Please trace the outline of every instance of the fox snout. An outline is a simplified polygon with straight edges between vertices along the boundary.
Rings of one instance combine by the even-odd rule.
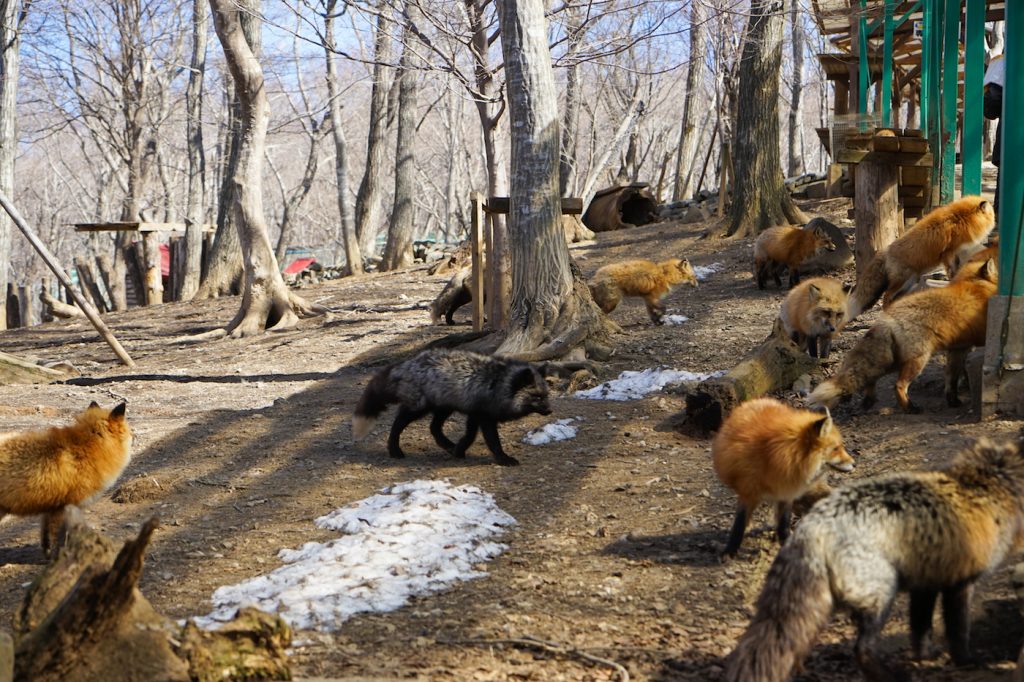
[[[855,463],[850,459],[829,461],[828,464],[836,470],[844,472],[851,472],[855,467]]]
[[[537,408],[537,412],[542,415],[545,416],[551,415],[553,411],[549,405],[545,405]]]

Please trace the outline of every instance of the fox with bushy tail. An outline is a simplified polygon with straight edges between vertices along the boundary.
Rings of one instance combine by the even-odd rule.
[[[969,660],[970,601],[974,583],[998,568],[1005,558],[1024,546],[1024,456],[1016,444],[997,445],[983,438],[957,455],[945,469],[899,473],[851,482],[817,503],[802,520],[769,569],[752,621],[727,660],[724,678],[727,682],[782,682],[809,652],[820,630],[826,626],[835,605],[850,609],[858,629],[854,658],[867,680],[900,680],[899,672],[888,668],[876,653],[876,645],[897,591],[910,591],[911,644],[916,658],[929,655],[933,611],[939,593],[943,599],[943,618],[953,661],[960,666]]]
[[[463,457],[480,429],[489,449],[501,465],[517,465],[519,461],[504,452],[498,435],[498,423],[518,419],[532,413],[551,414],[545,377],[546,366],[535,366],[527,362],[450,349],[425,350],[409,359],[382,369],[370,380],[355,409],[352,426],[353,436],[357,441],[368,434],[376,418],[392,403],[400,405],[389,435],[388,452],[394,458],[405,457],[400,445],[401,432],[412,422],[431,412],[430,434],[441,448],[459,458]],[[444,423],[455,411],[467,415],[465,435],[455,444],[443,432]]]

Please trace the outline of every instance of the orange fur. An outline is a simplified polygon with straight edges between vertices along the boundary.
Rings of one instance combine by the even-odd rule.
[[[790,291],[783,302],[779,313],[786,333],[800,346],[805,346],[811,357],[818,357],[820,348],[820,357],[828,358],[833,336],[843,327],[847,296],[840,282],[832,278],[816,277],[801,282]]]
[[[78,415],[73,425],[36,431],[0,434],[0,518],[7,514],[22,515],[44,514],[42,529],[44,552],[50,555],[54,549],[55,535],[62,521],[64,508],[68,505],[79,505],[109,488],[117,479],[130,460],[132,432],[124,416],[124,402],[112,410],[103,409],[94,404]]]
[[[941,265],[951,274],[955,269],[957,258],[967,255],[985,240],[996,224],[992,204],[978,196],[968,196],[933,210],[887,248],[878,252],[862,273],[849,300],[847,319],[853,320],[882,297],[883,307],[887,307],[897,298],[910,290],[920,277]]]
[[[759,398],[742,403],[734,409],[723,423],[712,443],[712,455],[715,471],[721,481],[737,493],[738,499],[736,518],[725,554],[736,555],[750,517],[762,501],[776,502],[777,535],[782,542],[789,532],[789,517],[793,501],[802,496],[819,477],[825,464],[846,471],[853,469],[853,460],[844,448],[842,436],[829,415],[791,407],[773,398]]]
[[[604,313],[610,313],[616,308],[623,296],[642,296],[652,321],[658,324],[666,311],[662,303],[673,285],[685,282],[694,287],[698,286],[694,270],[686,259],[670,259],[659,263],[643,260],[631,260],[604,266],[597,271],[589,284],[593,298]]]
[[[886,313],[848,353],[836,375],[818,386],[809,397],[810,405],[831,406],[840,398],[862,390],[866,407],[875,402],[875,385],[879,378],[897,369],[899,374],[895,387],[898,404],[907,412],[918,411],[908,397],[908,386],[921,372],[934,352],[943,350],[959,352],[985,344],[988,300],[996,292],[997,278],[995,262],[989,259],[976,269],[972,268],[945,287],[921,290],[896,301],[887,309]],[[951,406],[959,404],[957,393],[959,374],[957,367],[958,357],[946,367],[946,399]]]
[[[818,229],[805,230],[797,227],[778,226],[764,230],[757,238],[754,245],[754,276],[760,289],[764,288],[767,277],[771,274],[777,286],[781,286],[780,269],[784,266],[789,268],[789,285],[793,288],[799,281],[799,268],[803,262],[824,250],[834,251],[836,247],[827,233]]]

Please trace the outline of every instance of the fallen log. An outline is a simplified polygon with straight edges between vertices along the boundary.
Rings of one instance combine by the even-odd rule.
[[[284,651],[290,643],[290,628],[278,617],[251,611],[224,626],[226,635],[218,631],[203,632],[190,623],[183,628],[157,612],[137,588],[146,548],[159,522],[154,518],[144,523],[137,538],[127,542],[118,553],[110,540],[85,524],[80,511],[69,506],[62,532],[67,539],[56,560],[32,583],[15,623],[14,679],[18,681],[60,682],[160,680],[165,681],[212,680],[291,679]]]
[[[43,304],[48,307],[53,316],[62,319],[68,319],[81,317],[85,316],[84,312],[76,306],[67,304],[56,299],[44,289],[40,294],[40,298]]]
[[[41,366],[8,353],[0,352],[0,385],[46,383],[64,379],[68,376],[63,372]]]
[[[810,373],[818,367],[818,361],[799,348],[786,334],[777,318],[772,332],[765,341],[756,348],[726,374],[708,379],[700,383],[692,394],[686,395],[686,409],[682,422],[684,426],[693,426],[705,434],[717,430],[726,416],[737,404],[773,391],[790,387],[801,375]]]

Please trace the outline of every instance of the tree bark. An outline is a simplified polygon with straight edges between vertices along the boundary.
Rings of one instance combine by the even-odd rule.
[[[381,222],[381,202],[383,173],[386,152],[387,118],[387,96],[389,88],[390,69],[386,64],[391,61],[393,52],[390,32],[392,23],[387,13],[389,5],[385,0],[380,0],[377,5],[378,15],[375,36],[373,78],[369,116],[369,127],[367,138],[366,162],[362,179],[357,193],[355,207],[355,227],[361,254],[372,257],[376,252],[375,242]]]
[[[798,209],[785,188],[780,159],[779,113],[778,109],[783,27],[783,0],[753,0],[740,67],[737,100],[737,114],[733,152],[735,178],[729,235],[752,236],[773,225],[807,222],[806,216]]]
[[[694,2],[691,9],[690,51],[687,73],[687,88],[684,105],[676,164],[676,180],[673,190],[673,202],[693,196],[696,189],[694,185],[694,171],[697,165],[697,146],[699,139],[697,124],[697,103],[705,70],[705,48],[706,40],[700,3]]]
[[[585,30],[582,24],[579,9],[571,5],[567,7],[566,29],[567,37],[566,58],[572,61],[567,68],[565,96],[565,107],[562,118],[560,158],[559,187],[560,196],[570,197],[576,188],[578,160],[577,145],[578,127],[582,93],[582,68],[580,62],[575,59],[585,36]]]
[[[334,30],[333,19],[337,0],[328,0],[326,5],[325,20],[325,39],[326,75],[330,110],[331,128],[335,150],[335,161],[337,201],[340,219],[339,224],[340,238],[345,254],[347,272],[353,275],[363,272],[362,257],[354,226],[353,206],[349,199],[348,178],[348,158],[347,141],[344,134],[344,127],[334,51]]]
[[[210,0],[216,33],[222,45],[240,106],[240,130],[237,166],[232,180],[234,201],[232,207],[240,241],[244,271],[244,286],[240,310],[226,330],[232,337],[238,338],[262,332],[265,328],[280,329],[293,326],[301,315],[310,315],[324,311],[321,307],[313,306],[291,293],[284,283],[269,238],[262,204],[262,175],[266,133],[269,117],[268,104],[262,69],[243,32],[240,17],[241,12],[234,0]]]
[[[417,90],[416,80],[415,35],[407,27],[403,32],[403,53],[400,61],[398,123],[395,159],[396,163],[394,204],[380,270],[392,270],[410,266],[413,261],[412,244],[414,224],[414,199],[416,191],[415,160]],[[405,6],[407,24],[415,21],[418,14],[416,4],[409,2]]]
[[[788,177],[794,177],[799,175],[803,168],[802,157],[802,150],[798,148],[802,130],[801,111],[804,59],[804,33],[799,12],[799,0],[790,0],[791,4],[790,10],[792,51],[792,65],[793,71],[790,107],[788,118]]]
[[[185,259],[181,288],[177,295],[177,300],[192,300],[199,288],[202,269],[202,249],[205,221],[205,179],[206,165],[202,129],[202,104],[208,33],[207,0],[193,0],[193,19],[192,52],[186,99],[187,118],[188,182],[186,214],[186,239]]]
[[[561,223],[561,206],[559,188],[559,164],[560,142],[556,93],[542,0],[498,3],[502,51],[505,60],[507,91],[511,124],[511,181],[509,224],[512,264],[512,298],[505,339],[497,352],[534,361],[564,355],[580,347],[589,336],[603,329],[603,321],[578,270],[572,267]]]
[[[16,120],[17,90],[21,33],[21,27],[33,0],[0,0],[0,192],[9,197],[14,197],[14,169],[17,152],[17,133]],[[6,292],[9,279],[12,241],[12,224],[5,212],[0,218],[0,292]],[[0,300],[0,329],[7,328],[6,295],[1,295]]]

